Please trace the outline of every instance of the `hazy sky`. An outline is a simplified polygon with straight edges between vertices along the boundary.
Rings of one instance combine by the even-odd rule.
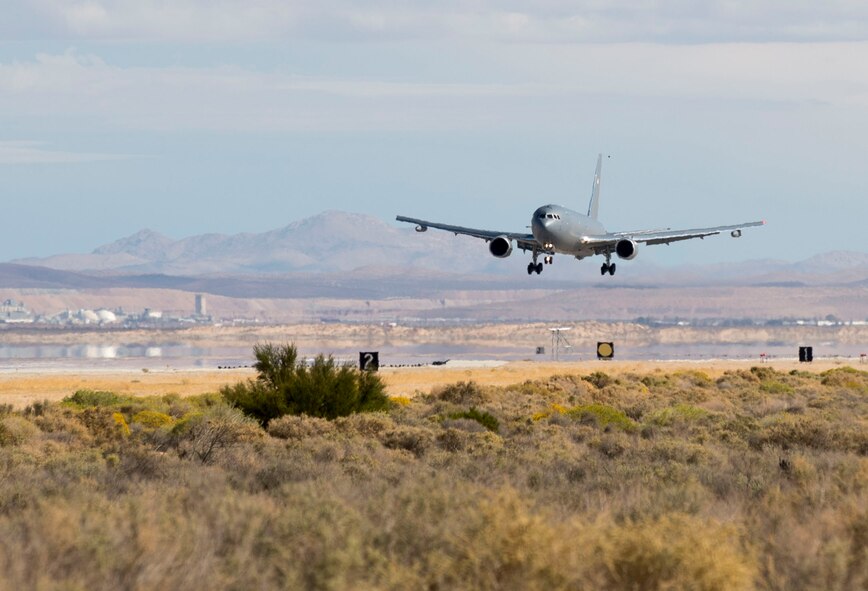
[[[0,260],[87,250],[147,227],[177,238],[207,232],[233,233],[266,231],[327,209],[367,212],[389,221],[399,214],[507,230],[523,230],[536,206],[547,203],[586,208],[597,151],[606,153],[600,217],[609,230],[713,225],[767,218],[770,224],[737,241],[722,238],[643,250],[639,256],[664,264],[768,258],[798,259],[831,249],[868,250],[868,3],[848,0],[675,0],[639,3],[622,0],[464,1],[110,0],[7,0],[0,23],[0,180],[3,192]]]

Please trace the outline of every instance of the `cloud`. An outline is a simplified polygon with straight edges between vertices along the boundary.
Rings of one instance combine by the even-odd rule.
[[[327,41],[405,39],[562,43],[623,42],[697,43],[702,42],[788,41],[856,41],[868,39],[868,6],[860,0],[710,0],[702,3],[689,0],[666,0],[638,3],[628,0],[553,0],[525,1],[481,0],[470,3],[457,0],[431,0],[412,2],[333,0],[299,1],[275,0],[59,0],[34,0],[21,10],[28,10],[39,24],[33,28],[41,34],[47,30],[62,38],[130,40],[169,40],[181,42],[315,39]]]
[[[70,51],[60,54],[39,54],[32,61],[0,63],[0,121],[11,116],[81,129],[271,131],[442,130],[547,126],[555,128],[575,119],[577,110],[590,100],[602,98],[641,102],[658,99],[678,104],[691,100],[767,105],[825,105],[865,110],[868,106],[868,43],[835,44],[709,44],[698,46],[643,44],[562,45],[511,44],[483,56],[468,49],[463,66],[485,72],[486,82],[466,83],[417,79],[428,64],[440,59],[437,45],[395,67],[394,73],[363,77],[302,76],[280,70],[264,71],[236,66],[192,67],[121,67],[94,56]],[[370,54],[372,62],[382,57],[375,46]]]
[[[129,159],[131,156],[125,155],[72,152],[44,148],[42,142],[30,141],[6,141],[0,140],[0,165],[39,164],[61,164],[80,163]]]

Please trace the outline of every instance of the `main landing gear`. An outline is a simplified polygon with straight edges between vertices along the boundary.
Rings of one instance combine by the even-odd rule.
[[[538,258],[538,253],[534,251],[533,256],[533,261],[527,265],[527,271],[528,275],[535,273],[539,275],[543,270],[544,266],[543,262],[537,262]],[[553,264],[553,255],[548,255],[544,257],[544,264]]]
[[[606,262],[602,265],[600,271],[602,276],[607,273],[611,276],[615,275],[616,268],[616,264],[611,262],[611,255],[606,253]]]

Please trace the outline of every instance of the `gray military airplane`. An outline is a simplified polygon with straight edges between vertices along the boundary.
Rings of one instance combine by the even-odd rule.
[[[714,235],[729,231],[733,238],[741,237],[743,228],[765,225],[765,220],[727,226],[681,230],[662,229],[621,232],[607,232],[598,219],[598,212],[601,181],[602,153],[597,160],[591,197],[586,215],[558,205],[545,205],[535,210],[531,222],[531,234],[484,230],[451,225],[397,215],[396,221],[416,224],[416,232],[425,232],[429,227],[484,239],[489,245],[490,254],[498,258],[505,258],[511,255],[514,244],[524,252],[532,251],[532,262],[528,263],[527,274],[541,274],[544,264],[552,264],[555,253],[571,255],[580,260],[593,255],[601,255],[606,258],[601,268],[601,275],[614,275],[617,265],[611,261],[613,253],[623,260],[632,260],[637,256],[639,244],[651,245],[662,244]],[[539,255],[544,255],[544,262],[538,262]]]

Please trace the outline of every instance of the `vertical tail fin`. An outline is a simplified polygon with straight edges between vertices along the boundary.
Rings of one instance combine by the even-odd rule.
[[[588,209],[588,217],[589,217],[595,220],[598,218],[599,198],[600,193],[602,158],[602,154],[599,153],[593,182],[592,193]]]

